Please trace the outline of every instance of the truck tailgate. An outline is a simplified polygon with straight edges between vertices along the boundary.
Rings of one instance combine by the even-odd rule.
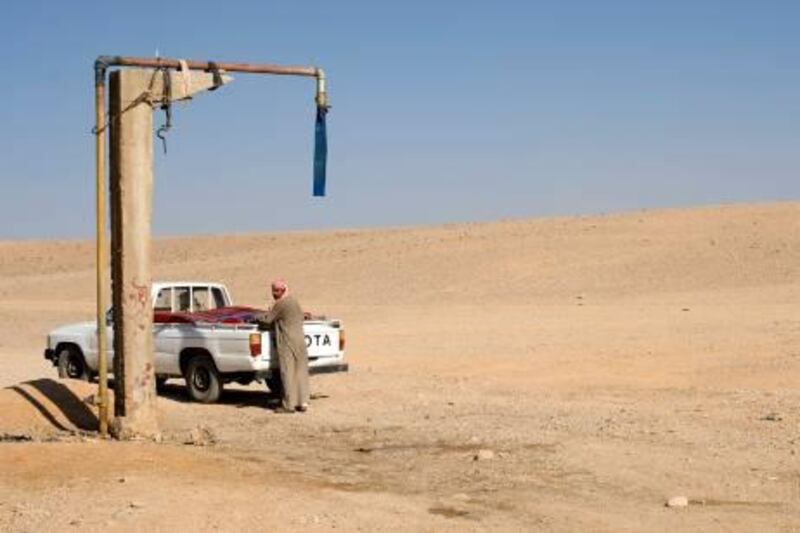
[[[328,358],[338,358],[340,355],[340,329],[326,322],[305,322],[304,327],[305,339],[310,362],[312,365],[317,361]]]
[[[304,326],[304,333],[310,368],[334,365],[341,366],[344,360],[343,347],[341,343],[342,332],[337,321],[305,321]],[[270,348],[264,349],[260,361],[269,363],[270,368],[278,368],[278,361],[272,332],[264,331],[262,335],[262,346]]]

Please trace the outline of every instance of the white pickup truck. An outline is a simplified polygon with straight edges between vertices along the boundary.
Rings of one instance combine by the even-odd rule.
[[[160,282],[152,284],[152,299],[154,307],[154,361],[157,386],[161,387],[168,378],[181,377],[185,379],[190,397],[195,401],[210,403],[217,401],[225,384],[234,381],[243,384],[264,380],[272,391],[279,392],[281,384],[278,362],[271,331],[262,331],[251,321],[258,309],[233,306],[227,288],[221,284],[198,282]],[[96,376],[98,364],[96,322],[86,322],[60,327],[49,333],[44,357],[58,368],[59,376],[77,379],[91,379]],[[309,370],[311,374],[348,371],[348,365],[344,359],[345,334],[338,320],[314,319],[308,316],[303,326],[309,357]],[[109,369],[113,368],[113,325],[108,325],[107,354]],[[111,324],[110,310],[106,321]]]

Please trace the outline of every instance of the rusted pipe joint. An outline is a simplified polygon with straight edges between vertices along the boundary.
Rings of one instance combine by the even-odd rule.
[[[105,75],[109,67],[119,64],[120,56],[98,56],[94,63],[95,77],[95,85],[103,85],[105,82]]]
[[[315,100],[318,107],[327,110],[329,106],[327,99],[326,84],[326,80],[324,71],[320,68],[316,68],[317,91]]]

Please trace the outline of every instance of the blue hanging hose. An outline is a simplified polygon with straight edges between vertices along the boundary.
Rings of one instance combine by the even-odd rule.
[[[317,110],[315,126],[314,174],[313,179],[313,196],[318,197],[325,197],[326,177],[327,144],[326,121],[327,107],[322,106],[318,106]]]

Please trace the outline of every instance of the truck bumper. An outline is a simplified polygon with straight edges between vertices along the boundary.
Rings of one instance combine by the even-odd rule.
[[[253,379],[260,380],[264,380],[270,378],[274,375],[279,375],[279,369],[275,368],[274,369],[262,370],[254,372],[236,372],[226,373],[223,375],[226,381],[233,381],[240,380],[249,381]],[[349,363],[339,363],[339,364],[319,366],[320,367],[309,367],[309,375],[324,374],[342,372],[349,372]]]
[[[48,348],[44,350],[44,358],[54,363],[55,363],[56,358],[56,354],[54,350],[49,348]]]
[[[349,372],[349,363],[342,363],[334,365],[328,365],[316,367],[309,367],[309,375],[343,372]]]

